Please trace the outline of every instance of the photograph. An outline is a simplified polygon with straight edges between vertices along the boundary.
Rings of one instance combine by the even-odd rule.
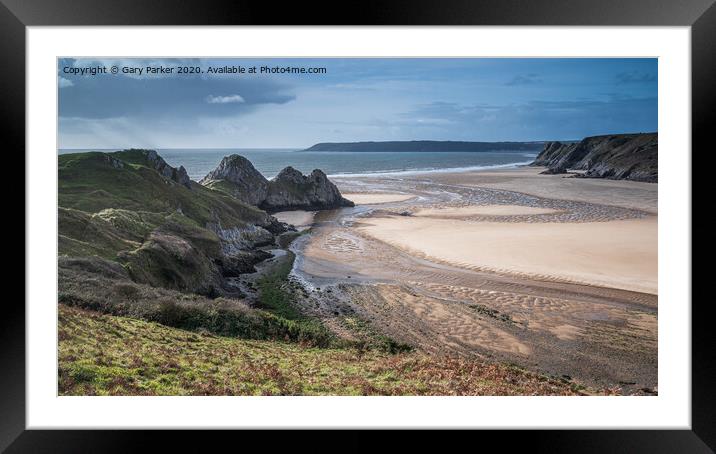
[[[88,57],[57,57],[57,396],[613,396],[638,396],[649,401],[659,395],[658,332],[658,210],[659,58],[591,58],[225,57]]]

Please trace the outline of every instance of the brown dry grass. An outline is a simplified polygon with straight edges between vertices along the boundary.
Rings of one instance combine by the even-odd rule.
[[[247,340],[190,332],[136,319],[108,315],[59,305],[59,389],[61,395],[577,395],[586,393],[574,384],[530,373],[511,366],[455,357],[431,357],[416,352],[393,355],[375,350],[363,351],[351,348],[317,349],[294,343]]]

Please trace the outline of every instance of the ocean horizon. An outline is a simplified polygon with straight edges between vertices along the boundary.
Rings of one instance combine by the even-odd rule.
[[[330,177],[342,177],[380,175],[396,176],[420,173],[463,171],[510,167],[529,164],[537,157],[538,152],[514,151],[454,152],[448,151],[436,153],[416,152],[391,152],[387,151],[371,152],[334,152],[326,151],[312,152],[299,148],[244,149],[240,148],[201,149],[157,148],[157,152],[172,166],[184,166],[190,178],[196,182],[216,167],[224,157],[233,154],[239,154],[250,160],[259,172],[267,178],[272,178],[287,166],[291,166],[304,173],[309,173],[314,169],[321,169]],[[121,150],[121,148],[96,149],[58,149],[58,154],[63,154],[94,151],[108,152]]]

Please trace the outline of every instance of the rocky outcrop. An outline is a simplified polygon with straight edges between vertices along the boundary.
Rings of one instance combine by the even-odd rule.
[[[265,199],[268,193],[269,182],[252,164],[249,160],[242,156],[238,155],[231,155],[223,158],[218,167],[205,176],[199,183],[203,185],[228,192],[232,196],[252,205],[257,206]],[[224,184],[227,182],[231,184]]]
[[[542,151],[531,165],[548,167],[543,174],[556,174],[565,173],[569,170],[584,170],[578,177],[620,179],[650,182],[658,182],[658,133],[649,133],[647,134],[623,134],[588,137],[577,143],[548,142]]]
[[[258,248],[274,244],[275,240],[274,235],[259,225],[248,225],[242,228],[223,229],[217,225],[208,225],[206,229],[194,225],[169,221],[150,233],[138,249],[117,254],[119,261],[123,263],[132,280],[158,287],[169,288],[211,297],[235,293],[236,289],[230,287],[224,278],[255,272],[255,264],[271,256],[271,254]]]
[[[221,242],[221,247],[223,255],[230,256],[234,255],[242,251],[251,250],[256,248],[273,244],[275,240],[274,235],[267,229],[259,225],[251,225],[240,228],[236,227],[228,229],[223,228],[219,225],[210,224],[206,227],[214,232],[219,238]]]
[[[343,198],[337,187],[331,182],[323,171],[316,169],[306,176],[290,166],[285,168],[270,182],[268,194],[264,201],[259,204],[260,208],[271,211],[295,210],[299,209],[308,210],[320,210],[354,206],[353,202]]]
[[[258,249],[260,250],[245,251],[241,251],[231,256],[224,256],[218,259],[216,262],[220,269],[223,277],[238,277],[243,274],[252,273],[256,272],[255,265],[260,262],[269,258],[273,257],[271,253]]]
[[[215,260],[222,257],[204,249],[179,233],[162,227],[152,232],[140,248],[133,251],[120,253],[118,257],[128,271],[134,281],[154,286],[175,289],[185,292],[195,293],[213,297],[222,293],[221,272]]]
[[[165,177],[174,181],[190,189],[191,189],[191,181],[184,167],[182,166],[175,168],[166,163],[154,150],[147,150],[147,158],[149,162],[153,164],[154,168]]]
[[[165,178],[172,180],[191,190],[191,181],[184,167],[182,166],[175,168],[169,165],[155,150],[139,149],[128,149],[114,153],[110,158],[122,163],[118,160],[145,165],[155,170]]]
[[[255,271],[254,265],[271,254],[260,249],[274,245],[277,236],[287,231],[287,226],[257,207],[190,181],[182,167],[176,169],[170,166],[152,150],[131,149],[112,153],[91,152],[59,155],[58,160],[58,234],[58,249],[68,266],[86,268],[91,273],[125,273],[124,277],[139,283],[208,296],[235,295],[241,292],[228,278]],[[117,264],[116,269],[100,269],[84,259],[97,256]]]
[[[200,184],[225,193],[267,211],[272,212],[287,210],[314,210],[331,209],[340,207],[353,206],[353,202],[343,198],[338,189],[321,170],[315,169],[307,176],[292,167],[286,167],[273,179],[269,181],[259,173],[247,159],[238,155],[231,155],[223,159],[218,167],[201,180]]]

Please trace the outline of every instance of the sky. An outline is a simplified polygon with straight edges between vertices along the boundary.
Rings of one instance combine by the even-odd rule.
[[[321,142],[410,140],[511,141],[576,140],[592,135],[657,131],[657,59],[520,59],[399,59],[133,59],[58,59],[59,148],[303,148]],[[304,73],[260,73],[261,67],[304,68]],[[208,70],[226,67],[244,68],[244,73],[215,73]],[[146,68],[173,68],[171,73],[147,73]],[[178,73],[179,68],[195,68],[194,73]],[[98,67],[107,69],[107,75],[91,71]],[[307,72],[311,68],[326,68],[321,73]],[[248,73],[255,66],[257,73]]]

